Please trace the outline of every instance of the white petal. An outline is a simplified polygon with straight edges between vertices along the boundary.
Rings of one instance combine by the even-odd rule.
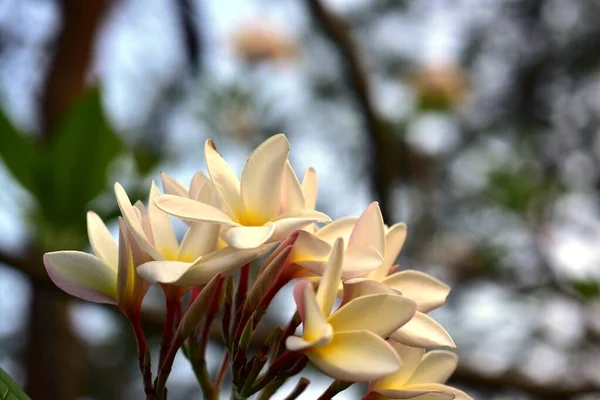
[[[174,232],[173,227],[169,218],[169,215],[157,207],[154,202],[160,195],[160,193],[154,182],[152,182],[148,202],[148,216],[152,230],[154,247],[163,254],[164,257],[171,260],[175,259],[177,256],[179,244]]]
[[[207,189],[207,185],[212,185],[209,179],[205,176],[203,172],[199,171],[192,177],[190,183],[189,198],[208,204],[212,204],[204,200],[210,200],[208,199],[200,199],[201,194]]]
[[[316,232],[316,236],[323,240],[327,242],[332,243],[339,237],[343,238],[345,243],[348,243],[351,234],[355,224],[358,219],[357,217],[346,217],[334,221],[323,227]]]
[[[443,327],[430,317],[423,313],[417,312],[414,317],[410,321],[395,332],[390,336],[395,340],[401,343],[411,346],[429,349],[443,346],[452,347],[456,347],[451,337]]]
[[[298,236],[293,246],[291,257],[292,262],[321,260],[326,261],[329,257],[332,250],[331,244],[320,239],[314,235],[304,231],[299,231]]]
[[[383,258],[385,250],[385,229],[380,209],[377,202],[372,202],[365,210],[359,218],[356,223],[349,239],[348,247],[364,247],[373,249]]]
[[[273,240],[282,240],[293,232],[304,228],[308,225],[318,221],[326,221],[330,220],[327,215],[316,211],[308,210],[296,210],[298,211],[293,211],[282,214],[273,219],[275,226],[275,231],[273,234]],[[332,239],[331,243],[333,243]]]
[[[220,273],[225,275],[239,268],[264,254],[270,248],[267,246],[263,246],[253,249],[241,250],[229,247],[221,249],[207,255],[193,265],[189,269],[179,280],[176,284],[182,286],[187,286],[203,284],[211,280],[216,274]]]
[[[310,341],[307,341],[302,338],[295,336],[291,336],[287,337],[285,342],[286,346],[287,349],[291,351],[301,351],[310,347],[314,345],[314,342]]]
[[[342,239],[338,238],[335,242],[324,272],[323,276],[320,281],[316,295],[316,299],[324,315],[329,315],[337,297],[341,281],[344,250],[344,244]]]
[[[235,215],[239,216],[244,215],[244,210],[240,193],[240,183],[230,167],[217,151],[213,141],[210,138],[205,145],[205,159],[208,172],[213,183],[222,200],[223,204],[227,209],[231,216]]]
[[[412,385],[409,387],[410,389],[425,390],[434,390],[440,392],[450,393],[454,395],[454,400],[474,400],[464,392],[456,388],[442,384],[430,383],[431,384],[416,385]],[[443,399],[449,398],[448,396]],[[419,397],[418,400],[422,400]]]
[[[225,242],[226,242],[231,246],[238,249],[246,249],[255,248],[269,242],[274,231],[274,224],[268,223],[262,226],[242,226],[232,227],[222,232],[221,236]]]
[[[334,333],[332,341],[327,346],[311,348],[306,353],[310,360],[323,372],[333,378],[345,381],[369,381],[394,372],[399,368],[401,364],[399,359],[389,344],[374,333],[367,331],[357,331],[353,332]]]
[[[370,279],[380,280],[384,279],[388,274],[390,269],[395,263],[402,248],[405,242],[407,231],[406,223],[398,223],[389,228],[385,236],[385,250],[384,261],[378,269],[369,274]]]
[[[231,226],[239,225],[226,214],[222,211],[214,207],[191,199],[170,195],[162,195],[155,200],[155,205],[167,213],[178,217],[185,220],[200,222],[208,222],[221,224]]]
[[[116,271],[118,266],[118,246],[111,234],[102,220],[95,212],[89,211],[87,214],[87,230],[90,244],[95,255]]]
[[[283,133],[271,137],[264,142],[251,153],[243,170],[241,181],[241,195],[246,212],[246,217],[253,224],[263,224],[279,214],[282,175],[289,151],[289,143]]]
[[[333,332],[332,327],[327,323],[316,297],[311,284],[303,280],[297,283],[295,287],[295,292],[301,292],[300,296],[295,294],[295,300],[301,297],[301,301],[296,301],[299,313],[302,317],[303,332],[302,337],[305,340],[311,342],[321,342],[324,340],[330,341]]]
[[[383,396],[387,399],[404,399],[427,400],[449,400],[454,399],[454,395],[452,393],[443,391],[438,391],[428,387],[412,387],[410,388],[394,389],[374,390]]]
[[[161,171],[161,177],[162,179],[164,192],[167,194],[175,195],[183,197],[188,197],[189,195],[187,190],[181,183],[171,176]]]
[[[173,283],[177,281],[189,270],[192,265],[190,262],[170,261],[153,261],[140,265],[137,269],[138,274],[151,283],[159,282],[162,283]]]
[[[43,261],[49,276],[56,286],[71,295],[90,302],[116,304],[117,274],[115,270],[107,265],[100,259],[90,254],[77,251],[58,251],[44,254]]]
[[[442,282],[431,276],[422,272],[413,270],[406,270],[390,275],[381,282],[399,291],[405,296],[417,302],[418,310],[425,313],[439,307],[445,303],[450,291],[450,287]]]
[[[411,385],[438,383],[445,383],[455,370],[458,364],[458,357],[456,354],[449,351],[439,350],[434,350],[426,353],[411,377],[407,383]]]
[[[131,205],[130,199],[124,189],[119,183],[115,183],[114,188],[116,199],[122,215],[125,222],[129,228],[131,233],[147,253],[155,260],[163,260],[164,258],[162,254],[156,249],[146,235],[141,220],[141,212]]]
[[[374,390],[385,389],[399,389],[404,387],[416,369],[425,352],[424,349],[407,346],[389,339],[388,343],[393,347],[395,352],[400,358],[402,363],[402,367],[394,373],[374,381],[371,386]]]
[[[281,193],[281,212],[285,212],[299,210],[306,208],[305,205],[305,201],[302,188],[292,167],[289,161],[286,161],[282,178]]]
[[[413,316],[417,307],[414,302],[399,295],[389,294],[375,294],[357,298],[347,303],[333,313],[328,319],[335,332],[339,332],[361,330],[368,330],[382,337],[386,337],[410,320]]]
[[[177,259],[181,261],[192,261],[201,256],[204,256],[216,250],[219,236],[220,226],[221,225],[201,222],[192,222],[189,227],[179,247]]]
[[[400,294],[399,292],[375,280],[362,278],[353,278],[355,279],[350,279],[343,282],[344,288],[344,303],[356,298],[376,294]]]
[[[303,178],[302,183],[302,189],[304,196],[306,209],[314,209],[316,208],[318,189],[318,181],[316,171],[312,167],[308,167],[306,171]]]
[[[371,248],[365,247],[349,247],[345,253],[343,272],[343,279],[350,279],[362,276],[377,268],[383,260],[383,258],[378,252]]]

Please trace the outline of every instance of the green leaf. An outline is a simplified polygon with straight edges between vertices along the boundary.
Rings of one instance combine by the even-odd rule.
[[[29,137],[17,130],[2,110],[0,110],[0,156],[4,162],[8,170],[17,181],[26,189],[35,194],[35,186],[33,173],[36,160],[36,149],[33,140]]]
[[[0,400],[31,400],[29,396],[19,387],[5,371],[0,368]]]
[[[43,212],[49,221],[63,225],[81,220],[89,202],[105,190],[107,186],[108,165],[123,151],[123,145],[119,137],[109,124],[103,111],[100,93],[96,88],[86,93],[72,105],[54,129],[48,155],[40,172],[38,182],[44,189],[41,199]]]

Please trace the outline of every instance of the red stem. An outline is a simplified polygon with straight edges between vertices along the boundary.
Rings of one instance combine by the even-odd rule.
[[[175,330],[175,326],[178,316],[181,315],[180,304],[180,298],[179,294],[165,290],[166,302],[166,315],[159,355],[159,367],[163,366],[166,360],[166,357],[172,342]]]
[[[127,316],[133,331],[136,341],[137,346],[138,364],[143,380],[144,386],[144,390],[147,396],[154,396],[154,387],[152,381],[152,374],[150,361],[148,351],[147,341],[141,325],[141,319],[139,313],[126,315]],[[148,353],[148,360],[146,358]]]
[[[229,365],[229,361],[230,357],[229,352],[225,350],[221,364],[214,383],[214,388],[218,393],[219,391],[226,373],[227,369]]]

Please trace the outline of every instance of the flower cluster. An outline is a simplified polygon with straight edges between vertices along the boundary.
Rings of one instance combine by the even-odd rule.
[[[426,313],[445,304],[450,287],[430,276],[414,270],[399,271],[394,263],[406,238],[405,224],[385,225],[377,202],[370,204],[360,217],[348,217],[333,221],[325,214],[314,210],[317,202],[317,175],[310,167],[300,182],[288,159],[289,142],[281,133],[266,140],[250,155],[239,180],[209,139],[205,144],[205,157],[208,177],[199,171],[187,187],[163,173],[163,194],[152,182],[147,203],[131,202],[122,186],[115,183],[115,193],[120,211],[118,244],[98,215],[90,211],[87,215],[89,240],[93,254],[76,251],[47,252],[43,260],[51,280],[65,292],[91,302],[116,304],[130,322],[138,342],[138,359],[147,399],[166,399],[166,382],[175,355],[181,347],[191,362],[206,398],[216,398],[225,372],[230,368],[235,399],[247,398],[261,391],[261,398],[268,398],[289,378],[298,373],[310,362],[335,380],[329,391],[330,397],[355,382],[370,382],[365,399],[470,399],[464,392],[444,384],[458,364],[455,353],[434,348],[455,346],[447,331]],[[159,284],[166,296],[166,317],[156,379],[152,379],[150,356],[141,326],[141,302],[151,284]],[[257,340],[257,327],[274,296],[290,281],[295,281],[293,295],[297,311],[287,327],[279,327],[251,353],[249,349]],[[213,381],[206,370],[205,349],[214,320],[220,320],[225,353],[219,373]],[[170,215],[185,221],[187,230],[181,241],[177,239]],[[258,264],[256,279],[249,280],[252,263]],[[301,324],[301,335],[295,334]],[[234,291],[234,275],[238,285]]]

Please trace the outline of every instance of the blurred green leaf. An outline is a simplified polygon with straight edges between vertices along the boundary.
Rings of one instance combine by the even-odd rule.
[[[29,396],[19,387],[5,371],[0,368],[0,399],[5,400],[31,400]]]
[[[123,151],[123,145],[119,137],[110,126],[103,111],[100,93],[97,89],[92,89],[74,103],[54,129],[51,136],[53,138],[45,164],[39,175],[39,184],[45,189],[39,199],[43,213],[50,221],[60,224],[67,224],[79,220],[83,221],[82,217],[88,203],[106,189],[108,165]]]
[[[34,167],[36,160],[36,149],[33,140],[29,137],[17,130],[1,109],[0,112],[0,155],[9,171],[18,182],[26,189],[35,194]]]
[[[587,281],[575,281],[571,283],[573,288],[583,297],[589,299],[596,298],[600,296],[600,284],[597,282],[591,280]]]

